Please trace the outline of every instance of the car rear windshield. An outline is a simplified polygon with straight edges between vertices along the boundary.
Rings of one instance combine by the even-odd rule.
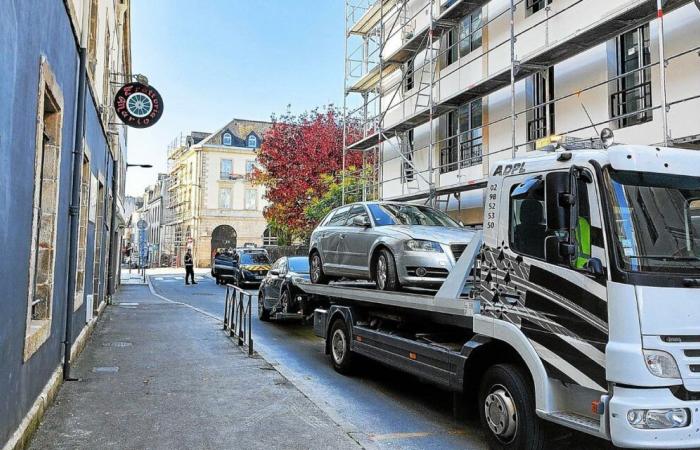
[[[376,226],[397,225],[416,225],[429,226],[460,227],[457,223],[444,213],[428,207],[410,204],[370,204],[368,205]]]
[[[261,253],[243,253],[240,258],[240,264],[270,264],[269,258],[265,254]]]
[[[309,273],[309,262],[308,258],[302,257],[297,258],[289,258],[288,263],[289,261],[289,270],[296,273]]]

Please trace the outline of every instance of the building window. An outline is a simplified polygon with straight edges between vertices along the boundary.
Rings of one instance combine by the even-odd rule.
[[[90,0],[90,6],[88,30],[88,59],[87,63],[89,72],[93,80],[94,80],[97,63],[97,43],[98,21],[98,0]]]
[[[222,141],[223,145],[228,146],[232,146],[232,136],[231,134],[227,132],[228,133],[224,133],[222,137]]]
[[[543,9],[548,5],[551,4],[552,0],[526,0],[526,15],[528,16],[533,14]]]
[[[445,121],[445,138],[442,142],[441,146],[440,161],[440,173],[444,173],[453,171],[457,169],[458,153],[458,128],[457,111],[451,111],[447,113]]]
[[[410,58],[406,63],[405,70],[405,74],[404,91],[409,91],[414,88],[415,76],[415,58]]]
[[[81,195],[79,217],[79,224],[78,247],[76,271],[74,310],[76,310],[84,303],[85,280],[86,260],[87,238],[90,198],[90,188],[91,174],[89,161],[86,157],[83,162],[81,178]]]
[[[527,139],[530,143],[530,148],[534,149],[536,140],[550,135],[555,132],[554,120],[555,104],[551,102],[554,98],[554,68],[550,66],[547,70],[540,72],[534,74],[526,80],[527,130]]]
[[[247,160],[249,161],[246,161],[246,166],[245,173],[246,171],[246,176],[249,177],[251,176],[255,168],[255,161],[251,160]]]
[[[402,135],[401,149],[404,157],[402,159],[402,182],[405,183],[414,181],[415,177],[413,161],[414,143],[414,129],[409,129],[406,133]]]
[[[460,167],[467,167],[482,163],[482,99],[478,99],[463,105],[459,108],[459,127],[460,135],[459,139],[460,151]]]
[[[482,46],[482,34],[481,13],[481,9],[478,10],[464,17],[461,21],[459,27],[460,35],[459,33],[460,41],[459,46],[460,58],[468,54],[478,48]]]
[[[257,210],[257,189],[246,189],[245,194],[244,201],[245,199],[244,209],[249,210]]]
[[[446,67],[457,61],[458,57],[458,52],[459,48],[457,40],[458,38],[458,31],[456,27],[446,32],[445,36],[444,55],[444,67]]]
[[[220,179],[225,180],[229,180],[233,178],[233,161],[230,159],[221,159],[220,164]]]
[[[251,148],[256,148],[257,146],[257,138],[256,136],[251,134],[248,138],[248,147]]]
[[[277,245],[278,241],[278,237],[273,232],[270,227],[267,227],[264,232],[262,237],[262,241],[264,246],[272,246]]]
[[[48,338],[51,326],[57,234],[57,217],[59,200],[60,165],[63,98],[48,63],[43,57],[40,65],[39,88],[37,94],[38,105],[34,165],[34,186],[31,242],[30,246],[28,302],[27,307],[27,325],[25,337],[24,360],[28,360]]]
[[[652,111],[648,108],[652,107],[651,71],[650,67],[639,69],[650,64],[649,33],[649,23],[636,29],[620,35],[616,40],[616,73],[619,77],[614,84],[616,90],[611,94],[610,101],[611,117],[620,119],[615,121],[615,125],[620,128],[635,125],[652,120]]]
[[[96,215],[94,244],[93,287],[93,300],[94,311],[96,311],[100,303],[100,292],[103,279],[101,275],[103,255],[105,228],[105,223],[104,219],[105,209],[105,195],[104,184],[98,181],[97,187],[94,192],[96,196]]]
[[[230,188],[219,188],[219,196],[218,203],[219,209],[231,209],[232,191]]]

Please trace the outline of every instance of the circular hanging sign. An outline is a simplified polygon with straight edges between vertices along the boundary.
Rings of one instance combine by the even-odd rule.
[[[145,128],[154,125],[161,117],[163,110],[163,101],[158,91],[154,88],[148,85],[138,82],[132,82],[121,87],[114,98],[114,107],[117,115],[126,125],[137,128]]]
[[[137,228],[141,230],[145,230],[148,226],[147,222],[143,219],[140,219],[137,223]]]

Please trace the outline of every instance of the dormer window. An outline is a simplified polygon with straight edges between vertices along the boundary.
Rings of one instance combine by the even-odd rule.
[[[251,148],[256,148],[257,146],[257,138],[256,136],[251,134],[248,138],[248,147]]]
[[[232,136],[230,133],[226,132],[227,133],[224,133],[222,137],[222,141],[223,145],[230,146],[232,145]]]

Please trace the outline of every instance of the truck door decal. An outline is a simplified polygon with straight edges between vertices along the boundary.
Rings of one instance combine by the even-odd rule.
[[[557,367],[557,371],[548,371],[549,376],[605,392],[605,346],[608,340],[607,305],[605,301],[585,289],[558,275],[524,261],[523,257],[509,255],[508,249],[503,242],[501,247],[496,249],[485,247],[482,251],[481,280],[481,314],[510,322],[519,327],[530,341],[542,359],[551,367]],[[559,378],[562,373],[566,379]]]

